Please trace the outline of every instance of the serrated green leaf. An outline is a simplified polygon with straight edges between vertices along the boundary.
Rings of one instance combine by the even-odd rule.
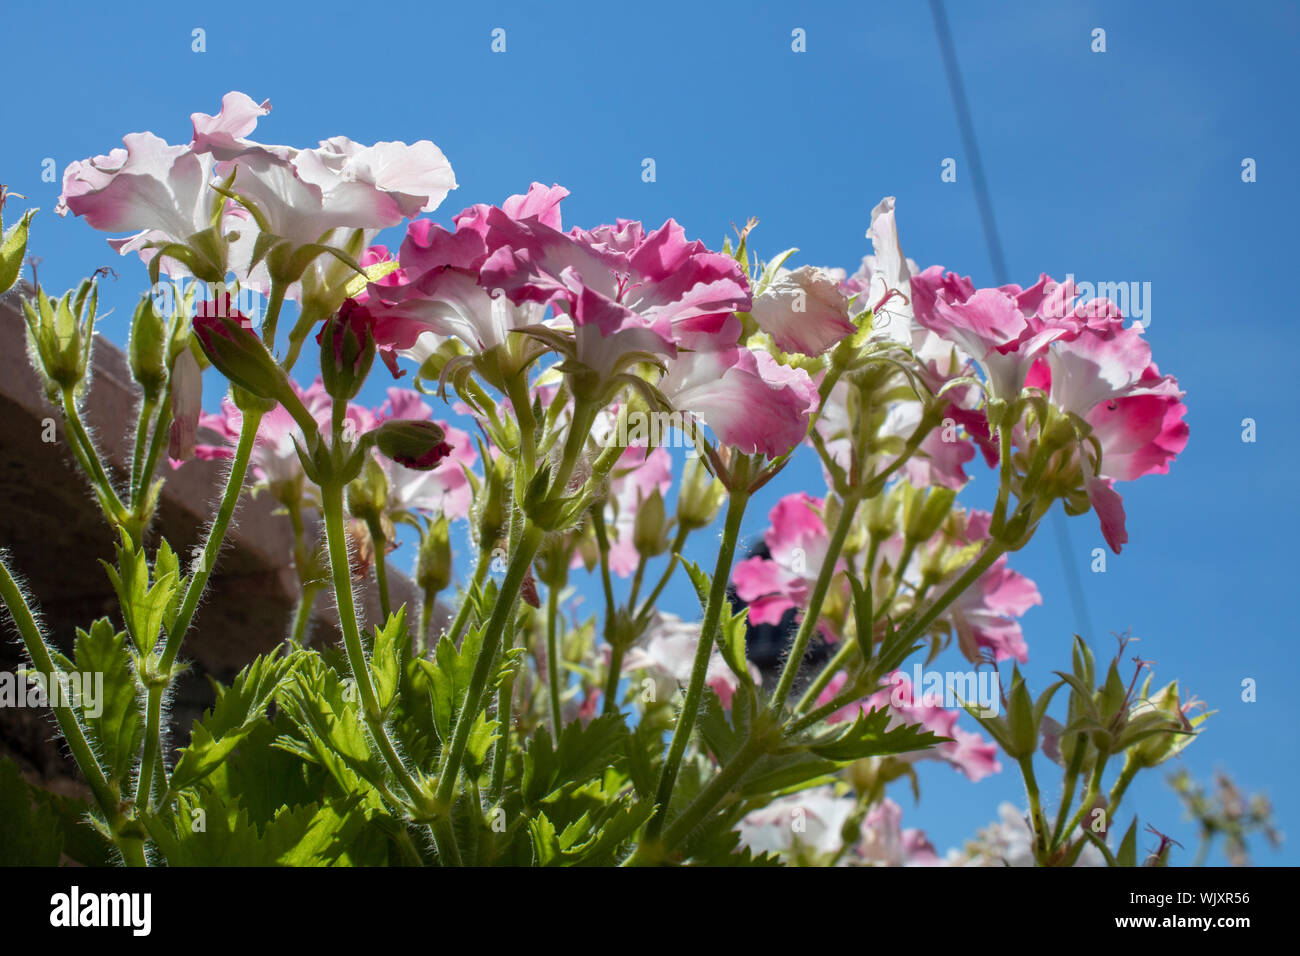
[[[85,675],[102,675],[101,700],[89,709],[84,696],[79,710],[109,781],[124,791],[139,753],[144,731],[144,714],[140,699],[141,689],[137,681],[126,634],[117,632],[107,618],[101,618],[93,623],[88,631],[77,628],[74,646],[75,672]]]
[[[806,745],[809,752],[827,759],[845,762],[872,756],[891,755],[927,749],[949,739],[924,729],[921,724],[907,724],[888,729],[892,714],[887,708],[879,708],[859,715],[853,723],[842,730],[836,730],[810,741]]]
[[[230,687],[221,691],[212,709],[194,724],[189,745],[182,750],[171,780],[171,789],[173,793],[195,784],[218,766],[259,724],[267,722],[266,710],[287,676],[304,655],[300,652],[281,657],[279,648],[256,659],[237,675]]]

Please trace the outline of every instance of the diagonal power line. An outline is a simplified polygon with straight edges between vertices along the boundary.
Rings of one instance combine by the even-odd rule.
[[[963,145],[968,161],[978,210],[995,280],[1000,286],[1010,282],[1009,273],[974,128],[971,112],[955,50],[943,0],[929,0],[936,34]],[[1076,622],[1087,639],[1091,639],[1093,632],[1065,515],[1061,509],[1052,509],[1053,527]]]

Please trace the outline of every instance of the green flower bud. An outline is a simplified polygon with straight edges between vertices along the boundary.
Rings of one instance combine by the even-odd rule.
[[[17,282],[26,252],[30,222],[36,210],[27,210],[21,219],[6,231],[0,220],[0,293],[7,291]],[[0,210],[2,210],[6,194],[4,187],[0,185]]]
[[[347,486],[347,503],[349,511],[353,516],[363,519],[377,518],[383,514],[387,503],[387,479],[379,462],[372,457],[367,458],[360,475]]]
[[[667,523],[664,500],[657,486],[640,503],[635,516],[633,532],[633,544],[640,555],[646,558],[653,557],[663,553],[667,548],[666,527]]]
[[[680,526],[692,530],[708,526],[716,519],[726,495],[726,490],[722,483],[709,472],[702,459],[697,457],[687,461],[677,502],[677,520]]]
[[[950,512],[956,494],[954,490],[937,486],[921,489],[904,482],[900,484],[901,489],[904,532],[907,538],[915,542],[928,541],[938,530]]]
[[[192,324],[194,333],[204,354],[216,369],[235,385],[261,399],[275,399],[287,385],[286,377],[258,336],[251,331],[251,320],[232,305],[229,294],[219,299],[198,305]]]
[[[146,400],[154,401],[167,384],[167,323],[155,308],[153,298],[145,295],[140,301],[133,317],[128,346],[128,360],[133,378],[143,389]]]
[[[421,539],[416,570],[416,582],[426,593],[435,594],[449,586],[452,576],[452,557],[450,544],[449,523],[446,516],[441,516],[427,527]]]
[[[445,440],[445,434],[442,428],[432,421],[399,419],[385,422],[374,432],[376,446],[381,454],[406,467],[415,470],[431,470],[452,451],[451,447]]]
[[[97,289],[93,281],[85,280],[75,294],[70,291],[57,301],[51,301],[39,287],[35,303],[25,299],[23,305],[28,327],[29,350],[35,366],[47,384],[47,391],[52,388],[56,391],[77,386],[85,377],[92,340],[97,300]]]
[[[321,348],[321,368],[322,380],[327,392],[336,400],[349,401],[357,395],[372,366],[376,350],[373,328],[374,319],[366,307],[348,298],[337,313],[327,319],[316,339]]]

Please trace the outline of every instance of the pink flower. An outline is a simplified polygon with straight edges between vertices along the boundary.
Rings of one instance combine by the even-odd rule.
[[[258,118],[270,112],[269,102],[258,105],[242,93],[227,94],[217,117],[194,114],[194,152],[213,155],[218,161],[215,170],[220,178],[235,172],[234,190],[253,201],[267,221],[269,233],[296,246],[312,244],[334,229],[378,230],[437,207],[456,183],[450,164],[435,145],[425,139],[416,143],[382,142],[366,147],[340,135],[323,141],[311,149],[264,145],[248,140]]]
[[[624,578],[634,573],[639,561],[639,555],[633,542],[633,536],[637,512],[642,502],[656,490],[665,496],[672,485],[672,458],[667,450],[633,445],[625,449],[611,478],[610,487],[612,506],[608,508],[612,531],[609,555],[610,572]],[[580,556],[575,554],[575,560],[581,562]]]
[[[667,700],[690,681],[694,658],[701,636],[700,622],[687,622],[672,614],[655,610],[651,621],[638,644],[630,649],[623,660],[622,672],[643,671],[657,682],[657,699]],[[739,679],[725,662],[716,646],[712,651],[705,682],[719,697],[724,707],[729,707],[734,693],[739,687]]]
[[[1008,555],[1001,555],[981,577],[946,609],[941,619],[951,627],[961,651],[970,661],[979,662],[989,655],[996,661],[1014,659],[1022,663],[1028,659],[1028,651],[1019,619],[1033,606],[1042,604],[1042,599],[1033,581],[1008,567]],[[965,549],[972,545],[982,545],[988,538],[991,514],[980,510],[956,510],[945,527],[947,532],[919,545],[912,557],[913,565],[905,570],[905,580],[914,584],[920,580],[920,567],[944,550]],[[883,557],[893,562],[900,559],[903,545],[901,535],[885,542],[880,549]],[[963,569],[957,567],[948,577],[955,578]],[[941,589],[945,582],[941,581],[934,586]]]
[[[718,334],[687,337],[691,348],[668,362],[668,370],[657,386],[673,407],[700,419],[712,429],[720,441],[748,454],[758,452],[774,458],[785,453],[805,439],[810,418],[820,402],[817,388],[805,371],[778,363],[769,353],[736,344],[740,324],[730,315]]]
[[[514,303],[498,290],[486,287],[480,281],[480,270],[491,252],[485,238],[493,215],[514,216],[553,229],[559,229],[559,200],[568,192],[558,186],[548,189],[535,182],[526,196],[510,196],[498,211],[486,206],[473,206],[456,216],[454,232],[423,219],[411,223],[399,254],[403,277],[400,281],[372,285],[372,291],[384,304],[376,309],[378,340],[399,351],[413,348],[422,334],[459,338],[472,350],[480,353],[503,343],[511,330],[541,323],[546,305],[529,302]]]
[[[101,231],[133,234],[124,238],[110,239],[109,243],[121,256],[134,251],[147,263],[157,254],[157,245],[186,242],[192,235],[208,228],[215,195],[208,187],[214,168],[212,158],[195,154],[188,146],[172,146],[148,131],[123,136],[124,148],[114,149],[108,154],[71,163],[64,172],[63,189],[56,210],[62,217],[71,212]],[[190,276],[189,268],[168,256],[161,262],[162,271],[174,277]],[[240,225],[242,213],[229,208],[222,223],[228,229]],[[251,240],[245,245],[251,253]]]
[[[897,803],[886,797],[870,809],[863,821],[860,840],[853,849],[856,856],[866,863],[889,866],[926,866],[937,865],[939,861],[933,846],[922,831],[917,829],[903,829],[901,825],[903,810]]]
[[[802,607],[807,600],[811,586],[818,576],[829,545],[829,536],[821,514],[824,502],[805,493],[796,493],[783,497],[769,513],[770,527],[764,535],[770,557],[754,556],[738,563],[733,570],[732,579],[738,597],[749,605],[749,621],[753,624],[778,624],[789,609]]]
[[[959,714],[925,698],[917,700],[910,680],[899,670],[887,677],[887,686],[861,701],[849,705],[827,718],[828,724],[856,719],[858,714],[887,708],[891,713],[889,728],[907,725],[918,725],[939,736],[953,739],[926,750],[897,755],[895,759],[910,762],[926,759],[937,759],[949,763],[974,782],[999,771],[1001,766],[997,759],[997,747],[979,735],[956,726]],[[819,704],[829,703],[843,688],[848,676],[842,672],[834,676],[817,700]]]
[[[821,355],[842,339],[854,333],[855,328],[848,318],[849,310],[848,296],[839,288],[834,276],[826,270],[804,265],[795,271],[781,270],[771,283],[754,299],[750,312],[759,328],[771,335],[776,346],[784,352],[797,352],[812,356]]]
[[[294,443],[305,444],[305,438],[297,423],[282,405],[278,405],[262,417],[252,452],[251,467],[258,484],[275,490],[305,479]],[[220,412],[202,415],[199,422],[200,427],[215,433],[223,443],[219,445],[202,445],[196,448],[198,458],[215,459],[233,457],[233,448],[237,444],[243,415],[229,398],[223,399]],[[305,390],[291,381],[291,386],[316,421],[326,426],[329,421],[331,402],[319,379]]]

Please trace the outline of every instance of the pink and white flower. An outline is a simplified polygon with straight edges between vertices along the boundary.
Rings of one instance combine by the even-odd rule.
[[[667,701],[690,681],[695,654],[701,637],[701,626],[699,622],[686,621],[675,615],[657,610],[639,641],[626,654],[622,663],[622,673],[643,672],[656,682],[656,700]],[[711,652],[705,684],[718,695],[724,707],[729,707],[734,694],[741,684],[725,661],[716,646]],[[750,664],[755,680],[759,677]]]
[[[848,705],[826,719],[828,723],[850,721],[871,710],[888,709],[891,714],[889,728],[916,724],[938,736],[952,739],[926,750],[909,752],[893,758],[909,762],[928,759],[937,759],[950,764],[974,783],[1002,769],[997,757],[998,747],[980,735],[957,726],[958,713],[915,693],[910,681],[902,672],[896,671],[887,678],[885,687],[859,702]],[[829,703],[842,690],[848,677],[842,672],[833,677],[818,699],[819,704]]]

